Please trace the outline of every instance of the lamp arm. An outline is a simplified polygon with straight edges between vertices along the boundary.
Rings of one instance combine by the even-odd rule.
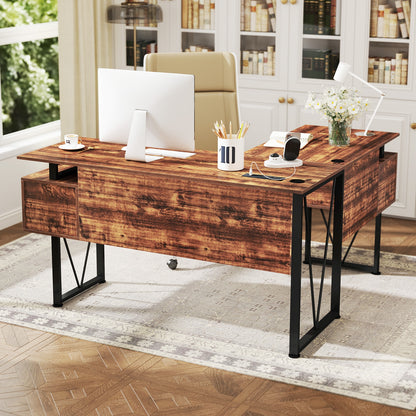
[[[369,83],[355,74],[351,72],[348,73],[353,77],[357,79],[366,85],[379,93],[380,95],[385,96],[385,93],[383,92],[379,89]]]
[[[364,133],[364,136],[367,136],[368,131],[370,126],[373,121],[376,114],[379,108],[384,97],[384,95],[383,93],[380,97],[375,109],[367,125],[366,129]]]

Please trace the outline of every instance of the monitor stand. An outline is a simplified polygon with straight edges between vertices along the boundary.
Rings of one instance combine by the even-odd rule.
[[[129,133],[128,142],[126,148],[125,159],[143,162],[151,162],[162,158],[162,156],[158,156],[148,155],[145,154],[146,146],[146,124],[147,110],[140,110],[136,109],[133,114]]]

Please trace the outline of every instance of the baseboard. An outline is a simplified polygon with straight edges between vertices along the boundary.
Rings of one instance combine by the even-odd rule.
[[[22,212],[21,208],[17,208],[17,209],[4,213],[0,215],[0,230],[2,230],[9,227],[19,223],[22,222]]]

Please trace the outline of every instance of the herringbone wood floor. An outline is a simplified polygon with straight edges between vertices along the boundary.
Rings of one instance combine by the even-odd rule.
[[[197,416],[364,416],[416,416],[416,411],[408,411],[318,391],[190,364],[146,354],[0,323],[0,416],[53,415],[82,416],[98,415]],[[416,256],[416,222],[390,219],[384,219],[383,224],[382,249]],[[0,232],[0,245],[23,235],[19,225]],[[362,231],[356,245],[366,247],[371,244],[372,228],[371,224]],[[323,229],[315,226],[314,239],[319,240]]]

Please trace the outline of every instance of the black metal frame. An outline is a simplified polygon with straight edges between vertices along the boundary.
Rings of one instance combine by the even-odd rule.
[[[381,226],[382,214],[380,213],[375,218],[375,224],[373,254],[373,265],[368,265],[359,263],[349,262],[346,261],[347,258],[353,245],[359,230],[354,234],[341,261],[342,267],[358,270],[374,274],[375,275],[380,275],[380,253],[381,231]],[[311,222],[306,226],[305,251],[305,264],[310,262],[319,264],[323,262],[322,258],[311,256],[311,242],[312,238],[311,233]],[[326,218],[323,210],[321,208],[320,212],[332,243],[332,235],[329,230],[329,226],[327,218]],[[312,209],[307,207],[310,217],[311,215]],[[327,264],[331,264],[331,260],[327,260]]]
[[[95,285],[105,282],[104,246],[101,244],[96,244],[96,260],[97,276],[87,281],[84,281],[86,268],[88,260],[91,243],[88,243],[82,271],[81,281],[79,280],[72,258],[66,238],[63,238],[67,254],[69,258],[76,283],[76,287],[62,294],[61,251],[61,238],[52,236],[51,238],[52,254],[52,271],[53,293],[53,307],[62,307],[64,302],[76,296]]]
[[[289,357],[296,358],[300,356],[300,351],[304,348],[334,320],[340,318],[340,289],[341,267],[343,205],[344,179],[344,172],[342,171],[315,187],[305,194],[293,194],[292,228],[291,266],[290,314]],[[310,230],[310,219],[307,214],[306,196],[332,180],[332,191],[330,215],[328,222],[330,224],[333,211],[333,242],[331,293],[331,309],[323,318],[319,318],[321,305],[323,283],[325,275],[325,267],[327,263],[326,255],[328,250],[328,242],[330,235],[330,226],[327,227],[327,235],[325,247],[325,256],[322,269],[320,291],[317,308],[315,306],[311,261],[310,265],[310,280],[312,297],[313,327],[304,335],[300,337],[301,293],[302,265],[302,247],[303,213],[305,209],[306,231]],[[62,293],[61,250],[61,237],[51,236],[52,255],[53,307],[61,307],[64,302],[78,295],[96,284],[105,283],[104,245],[96,243],[96,259],[97,275],[88,281],[84,281],[91,243],[88,242],[82,273],[81,280],[79,280],[66,239],[63,238],[77,286],[66,293]],[[58,179],[75,171],[73,167],[60,172],[57,164],[49,164],[49,179]]]
[[[380,269],[381,235],[381,228],[382,214],[380,213],[375,218],[374,242],[373,251],[373,265],[368,265],[359,263],[349,262],[346,261],[348,255],[353,245],[359,230],[354,234],[341,261],[341,266],[352,269],[358,270],[376,275],[381,275]],[[311,235],[312,221],[310,221],[306,228],[305,247],[305,263],[314,263],[319,264],[323,262],[322,258],[311,256],[311,243],[312,237]],[[323,210],[321,208],[320,212],[332,243],[332,236],[329,229],[329,223],[326,218]],[[383,145],[379,150],[379,158],[383,160],[385,153],[385,149]],[[328,265],[331,265],[331,260],[325,260]],[[308,208],[309,215],[311,219],[311,208]]]
[[[330,216],[328,221],[330,225],[333,215],[333,242],[331,289],[331,303],[330,310],[324,317],[320,318],[320,314],[323,286],[325,275],[325,268],[328,263],[327,256],[330,234],[330,230],[328,226],[325,247],[325,254],[322,269],[319,296],[317,306],[315,302],[312,269],[312,262],[309,263],[309,269],[312,300],[313,327],[301,337],[300,332],[301,296],[302,262],[302,244],[303,215],[305,211],[306,231],[310,228],[310,218],[307,213],[306,195],[293,194],[292,228],[291,282],[290,309],[290,323],[289,356],[293,358],[298,358],[302,350],[334,320],[340,317],[341,258],[342,240],[343,199],[344,187],[344,171],[336,175],[307,193],[309,194],[332,180],[332,190]]]
[[[74,173],[76,174],[77,172],[77,167],[75,166],[59,171],[59,166],[58,164],[50,163],[49,166],[49,179],[52,180],[57,180]]]

